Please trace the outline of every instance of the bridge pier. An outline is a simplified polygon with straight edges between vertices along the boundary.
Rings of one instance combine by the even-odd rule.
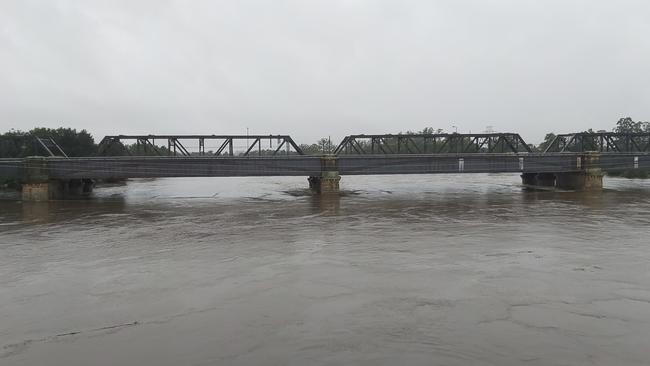
[[[569,172],[547,173],[522,173],[522,184],[527,186],[548,187],[553,187],[565,190],[592,191],[602,190],[603,186],[603,172],[599,166],[600,162],[600,155],[597,153],[587,153],[584,155],[578,156],[575,162],[578,171]]]
[[[78,197],[92,192],[94,185],[94,181],[87,179],[72,179],[68,180],[49,180],[45,182],[26,182],[22,184],[22,201],[42,201],[55,200],[73,197]]]
[[[557,173],[557,182],[556,187],[560,189],[587,191],[595,191],[602,190],[603,186],[603,172],[590,170],[589,171],[574,173]]]
[[[525,173],[521,174],[522,184],[526,186],[533,186],[537,185],[537,181],[536,176],[537,178],[537,173]]]
[[[521,176],[523,185],[533,187],[554,187],[556,182],[556,178],[555,174],[551,173],[523,173]]]
[[[44,201],[61,199],[91,193],[94,186],[94,181],[90,179],[51,179],[47,173],[47,158],[34,157],[36,158],[27,158],[25,164],[25,174],[22,185],[22,201]]]
[[[540,173],[536,175],[536,185],[542,187],[554,187],[556,184],[556,175],[552,173]]]
[[[521,175],[523,185],[528,187],[551,188],[556,188],[564,190],[590,191],[603,189],[603,173],[599,171],[591,170],[583,172],[554,173],[526,173]]]
[[[321,157],[321,172],[320,176],[310,176],[308,179],[310,191],[314,194],[325,195],[339,194],[340,188],[339,183],[341,178],[340,177],[338,169],[338,158],[334,155],[326,155]]]
[[[603,186],[603,173],[600,167],[600,154],[596,152],[591,152],[577,158],[577,167],[583,170],[579,172],[569,173],[560,173],[556,174],[556,186],[561,189],[588,191],[595,191],[602,190]]]

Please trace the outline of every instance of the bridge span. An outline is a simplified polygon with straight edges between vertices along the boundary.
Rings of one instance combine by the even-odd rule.
[[[91,191],[95,179],[111,179],[176,177],[306,176],[313,192],[319,194],[334,194],[338,192],[341,176],[352,175],[475,173],[521,173],[523,185],[576,190],[596,190],[602,188],[602,176],[607,172],[640,169],[650,170],[650,151],[572,151],[533,153],[517,134],[469,135],[452,134],[448,135],[358,135],[346,137],[336,150],[336,154],[307,155],[287,136],[271,136],[279,141],[279,146],[266,156],[261,151],[262,139],[269,136],[255,136],[243,155],[235,155],[233,151],[233,137],[212,135],[224,140],[218,154],[207,154],[203,140],[199,140],[201,154],[192,154],[180,143],[181,137],[169,137],[168,145],[182,154],[171,153],[172,149],[166,150],[168,156],[118,156],[74,157],[56,156],[13,159],[0,159],[0,176],[17,178],[22,182],[23,200],[42,200],[62,198],[68,195]],[[121,144],[120,136],[104,139],[112,144]],[[140,143],[153,149],[155,145],[149,144],[143,136],[138,136]],[[258,155],[250,154],[256,145]]]

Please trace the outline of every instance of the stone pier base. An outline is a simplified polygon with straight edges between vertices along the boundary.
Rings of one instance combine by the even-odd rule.
[[[310,190],[311,190],[312,194],[327,195],[339,195],[339,187],[340,177],[338,169],[338,157],[335,155],[323,155],[321,158],[321,170],[320,175],[315,176],[311,176],[308,178]]]
[[[536,175],[536,185],[540,187],[554,187],[556,183],[556,175],[552,173],[541,173]]]
[[[542,188],[554,188],[556,180],[555,174],[551,173],[525,173],[521,175],[523,185],[533,188],[537,187]]]
[[[42,201],[55,200],[85,195],[91,193],[95,183],[89,179],[73,179],[71,180],[49,180],[45,182],[31,183],[23,183],[22,188],[22,200],[27,201]]]
[[[603,186],[603,173],[592,169],[591,171],[566,173],[542,173],[538,174],[532,173],[525,173],[521,175],[523,185],[534,188],[538,186],[540,190],[551,188],[555,188],[563,190],[592,191],[602,190]]]
[[[603,186],[603,174],[599,171],[597,172],[564,173],[560,173],[556,175],[556,187],[560,189],[587,191],[593,191],[602,190]]]
[[[339,185],[340,179],[339,175],[332,177],[325,177],[311,176],[308,178],[310,191],[314,194],[338,194],[340,189]]]
[[[58,182],[46,182],[42,183],[24,183],[22,186],[22,201],[47,201],[53,199],[58,199],[62,198],[63,192],[60,188]]]
[[[536,179],[537,173],[523,173],[521,176],[522,180],[522,184],[526,186],[533,186],[537,185],[537,181]]]

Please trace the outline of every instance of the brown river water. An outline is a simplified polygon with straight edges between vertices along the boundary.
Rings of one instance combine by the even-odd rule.
[[[326,199],[308,196],[306,178],[299,177],[132,180],[125,184],[97,187],[91,199],[38,203],[20,202],[7,193],[0,202],[0,365],[583,365],[650,365],[650,181],[606,178],[604,193],[523,191],[518,175],[475,175],[342,177],[343,197]]]

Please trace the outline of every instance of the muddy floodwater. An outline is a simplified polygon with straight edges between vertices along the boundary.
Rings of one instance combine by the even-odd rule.
[[[401,365],[650,365],[650,181],[606,178],[603,193],[523,192],[517,175],[421,175],[405,176],[342,177],[343,196],[335,200],[308,196],[306,177],[133,180],[121,185],[98,187],[91,199],[42,203],[21,202],[8,193],[0,202],[0,365]]]

